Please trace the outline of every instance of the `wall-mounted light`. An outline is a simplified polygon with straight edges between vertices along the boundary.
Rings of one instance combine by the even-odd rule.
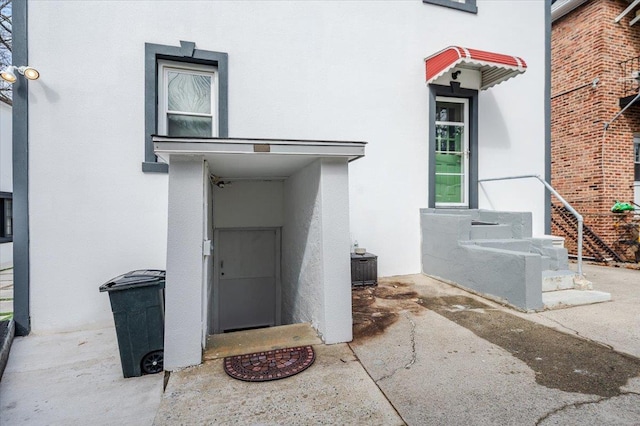
[[[17,79],[16,71],[21,75],[30,80],[35,80],[39,78],[40,74],[35,68],[28,66],[23,66],[17,67],[12,65],[7,67],[0,72],[0,78],[1,78],[9,83],[15,83]]]
[[[223,187],[224,189],[225,185],[231,183],[228,181],[223,181],[222,178],[219,177],[214,175],[210,175],[210,180],[212,184],[217,186],[222,189]]]
[[[461,71],[459,70],[452,72],[452,78],[453,80],[457,80],[459,75],[461,74]]]

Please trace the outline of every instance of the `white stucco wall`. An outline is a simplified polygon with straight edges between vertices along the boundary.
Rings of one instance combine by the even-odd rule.
[[[352,341],[351,269],[350,258],[349,216],[348,162],[343,159],[322,159],[320,181],[322,252],[322,287],[324,294],[324,323],[321,328],[325,343],[337,343]]]
[[[172,159],[169,184],[168,241],[166,285],[165,292],[165,329],[164,368],[168,370],[201,363],[202,350],[202,331],[206,326],[206,314],[204,310],[203,280],[205,279],[203,248],[206,198],[205,183],[209,173],[204,167],[204,160],[196,158]]]
[[[218,228],[241,227],[278,227],[283,225],[283,181],[243,181],[239,180],[220,188],[214,185],[214,226]]]
[[[103,281],[127,270],[144,267],[164,268],[167,218],[167,175],[142,174],[144,127],[144,42],[178,46],[180,40],[194,41],[199,49],[229,53],[229,137],[294,138],[368,141],[366,157],[350,165],[350,234],[378,257],[380,276],[420,272],[419,208],[427,207],[429,106],[423,58],[451,44],[521,56],[528,62],[528,72],[480,94],[480,177],[520,173],[544,173],[544,1],[478,1],[478,15],[416,1],[266,2],[200,2],[142,1],[119,3],[117,8],[109,1],[82,2],[61,0],[54,2],[29,1],[29,63],[41,71],[41,79],[30,84],[30,155],[31,311],[33,330],[65,329],[112,321],[107,297],[96,290]],[[542,229],[542,188],[522,183],[494,184],[481,195],[481,207],[532,209],[537,233]]]
[[[321,287],[323,280],[323,261],[321,215],[320,181],[321,177],[321,161],[317,160],[295,174],[285,181],[283,202],[284,224],[282,231],[282,281],[281,298],[282,320],[283,324],[308,322],[321,332],[324,325],[324,293]]]
[[[0,101],[0,192],[13,192],[12,159],[12,107]],[[13,243],[0,243],[0,270],[13,266]]]

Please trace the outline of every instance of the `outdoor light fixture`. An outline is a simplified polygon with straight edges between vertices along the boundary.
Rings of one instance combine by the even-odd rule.
[[[22,75],[26,78],[30,80],[35,80],[39,78],[40,74],[35,68],[28,66],[23,66],[17,67],[12,65],[5,68],[5,69],[0,72],[0,78],[1,78],[9,83],[15,83],[17,79],[16,71]]]
[[[219,177],[214,175],[210,175],[210,180],[212,184],[217,186],[222,189],[223,187],[224,189],[225,185],[229,183],[228,181],[223,181],[222,178]]]

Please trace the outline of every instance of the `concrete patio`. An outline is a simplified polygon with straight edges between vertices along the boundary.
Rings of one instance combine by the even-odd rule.
[[[422,275],[384,278],[370,301],[373,313],[364,321],[362,315],[354,315],[357,337],[351,344],[315,345],[317,360],[306,372],[277,382],[247,383],[231,379],[223,372],[220,358],[171,374],[163,394],[163,374],[122,379],[114,328],[44,336],[33,335],[14,339],[9,362],[0,383],[0,424],[167,424],[471,424],[597,424],[638,425],[640,419],[640,270],[584,265],[587,277],[599,289],[612,293],[612,302],[530,314],[514,311]],[[603,357],[601,365],[579,355],[576,368],[551,352],[555,343],[572,355],[573,346],[582,348],[576,353]],[[538,349],[510,347],[537,336],[549,343],[548,358],[544,346],[530,360],[524,352]],[[611,362],[622,375],[611,374],[606,380],[589,381]],[[486,330],[504,330],[492,334]]]

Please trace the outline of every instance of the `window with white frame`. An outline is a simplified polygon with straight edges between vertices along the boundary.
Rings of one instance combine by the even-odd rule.
[[[163,61],[159,62],[158,73],[158,134],[170,136],[218,137],[217,112],[217,70],[213,67],[202,65]]]
[[[477,13],[477,9],[476,0],[423,0],[423,3],[433,4],[460,10],[472,13]]]

